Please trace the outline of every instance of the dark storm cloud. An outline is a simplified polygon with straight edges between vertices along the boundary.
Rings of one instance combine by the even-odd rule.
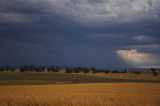
[[[9,20],[16,20],[16,21],[27,18],[37,18],[42,15],[42,16],[47,13],[47,14],[61,16],[72,20],[76,22],[80,22],[80,23],[84,24],[84,22],[90,26],[96,24],[100,24],[100,25],[108,23],[114,23],[133,22],[138,22],[144,20],[150,20],[154,19],[155,20],[159,20],[159,15],[158,11],[159,7],[159,1],[157,0],[152,1],[150,0],[140,0],[142,1],[136,0],[115,1],[107,0],[99,0],[101,1],[93,0],[44,0],[46,1],[40,0],[33,0],[35,1],[29,0],[14,0],[9,2],[6,0],[2,0],[1,3],[1,15],[6,17],[10,16],[15,19],[9,19],[11,17],[8,17],[8,21]],[[30,17],[31,14],[38,14],[40,15]],[[4,12],[8,10],[8,13]]]
[[[159,32],[160,34],[160,14],[159,12],[160,8],[160,4],[159,0],[123,0],[125,1],[117,0],[44,0],[11,0],[13,1],[5,0],[0,0],[0,32],[1,50],[0,57],[3,57],[4,63],[2,61],[0,64],[28,64],[32,63],[37,64],[50,64],[67,65],[74,66],[78,65],[82,66],[111,67],[117,66],[118,67],[132,67],[132,65],[127,64],[120,59],[119,55],[115,54],[119,50],[127,49],[131,50],[134,49],[139,50],[143,52],[155,54],[158,59],[160,56],[158,55],[159,51],[160,43],[158,39],[160,39]],[[16,58],[19,58],[15,62]]]

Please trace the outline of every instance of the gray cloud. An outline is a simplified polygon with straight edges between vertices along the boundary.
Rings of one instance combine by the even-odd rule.
[[[139,35],[132,38],[135,40],[141,42],[153,42],[154,40],[154,38],[144,35]]]
[[[73,21],[77,23],[82,24],[85,26],[95,25],[99,24],[100,25],[106,24],[121,23],[133,23],[141,21],[150,20],[155,20],[159,21],[159,19],[160,19],[158,10],[160,9],[160,1],[158,0],[102,0],[98,1],[94,0],[44,0],[46,1],[40,0],[11,0],[13,1],[2,0],[0,3],[1,8],[0,9],[1,22],[4,21],[4,22],[8,21],[13,22],[21,22],[21,20],[32,20],[35,18],[37,18],[45,16],[46,14],[50,16],[50,17],[55,16],[55,14],[59,16],[64,17]],[[34,15],[38,13],[40,15]],[[16,6],[19,5],[18,7]]]
[[[160,37],[159,35],[160,31],[159,29],[160,25],[160,1],[158,0],[9,0],[0,0],[0,44],[2,52],[0,53],[0,57],[4,58],[1,60],[5,60],[6,64],[8,60],[12,60],[11,63],[20,55],[19,61],[15,62],[15,64],[20,62],[25,63],[28,61],[28,63],[33,61],[34,63],[45,60],[45,63],[52,63],[74,65],[82,65],[108,67],[114,67],[115,65],[118,67],[133,67],[122,60],[117,53],[118,50],[130,50],[135,49],[145,53],[154,55],[155,59],[158,53],[160,53],[159,47],[160,43],[159,41]],[[38,53],[36,56],[36,50]],[[26,57],[29,57],[27,61]],[[11,51],[13,53],[11,56]],[[9,42],[8,44],[5,42]]]

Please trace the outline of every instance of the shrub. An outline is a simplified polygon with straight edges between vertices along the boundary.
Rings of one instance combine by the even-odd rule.
[[[80,68],[75,68],[73,69],[75,73],[80,73]]]
[[[10,69],[12,72],[15,71],[15,68],[10,68]]]
[[[127,70],[122,70],[121,73],[127,73]]]
[[[105,72],[105,70],[96,70],[99,72]]]
[[[110,73],[110,71],[109,70],[105,70],[104,73]]]
[[[119,71],[117,70],[113,70],[115,71],[111,71],[111,73],[119,73]]]
[[[22,68],[20,68],[20,72],[25,72],[25,70],[22,66]]]
[[[150,70],[151,70],[154,76],[157,76],[158,74],[155,68],[151,68]]]
[[[91,68],[92,73],[98,73],[98,70],[95,68]]]
[[[36,73],[37,72],[44,72],[44,68],[42,67],[38,67],[34,69]]]
[[[51,67],[47,68],[48,72],[59,72],[59,68],[60,69],[58,66],[54,67],[55,66],[49,66]],[[44,67],[44,69],[45,69],[45,68]]]
[[[4,68],[0,68],[0,71],[5,71],[5,69]]]
[[[96,70],[92,70],[92,73],[98,73],[98,71]]]
[[[88,68],[84,68],[83,71],[85,73],[89,73],[89,69]]]
[[[141,72],[139,71],[134,71],[135,74],[141,74]]]
[[[67,68],[65,72],[66,73],[72,73],[72,69],[71,68]]]

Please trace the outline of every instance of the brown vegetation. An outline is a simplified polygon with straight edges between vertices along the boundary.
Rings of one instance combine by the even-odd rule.
[[[26,85],[5,86],[0,86],[0,106],[159,106],[160,104],[160,84],[158,83],[154,84],[148,83],[111,83],[105,84],[101,83],[103,84],[75,84],[53,85]]]

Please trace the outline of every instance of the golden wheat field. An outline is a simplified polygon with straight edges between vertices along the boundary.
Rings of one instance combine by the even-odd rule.
[[[154,83],[103,83],[99,84],[72,84],[50,85],[24,85],[4,86],[0,86],[0,106],[160,106],[160,84],[158,83],[152,84]]]

